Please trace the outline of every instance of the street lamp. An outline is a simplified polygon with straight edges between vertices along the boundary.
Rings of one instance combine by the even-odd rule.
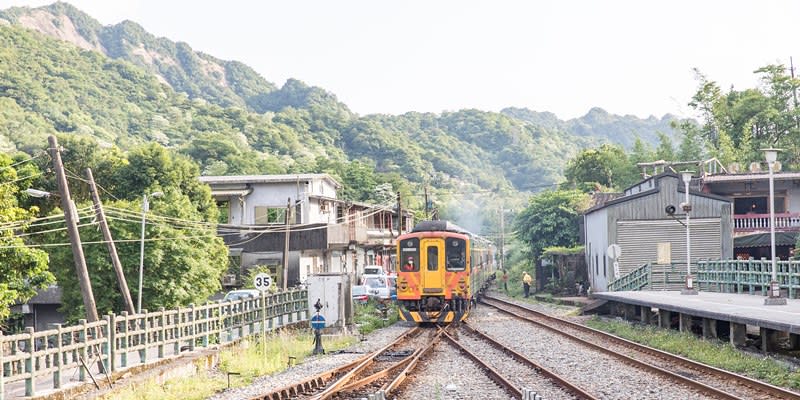
[[[770,223],[771,264],[771,280],[767,298],[765,300],[765,305],[787,305],[787,298],[782,298],[780,292],[780,286],[777,280],[777,264],[775,242],[774,192],[774,185],[773,172],[774,164],[777,160],[777,153],[782,149],[771,148],[762,149],[765,153],[765,157],[768,165],[769,175],[769,201]]]
[[[143,198],[142,209],[141,235],[140,246],[139,280],[138,283],[137,306],[137,313],[141,313],[142,286],[143,282],[143,271],[144,249],[145,230],[146,222],[146,214],[149,209],[148,195],[144,194]],[[163,192],[158,191],[150,194],[150,198],[157,198],[163,196]]]
[[[697,295],[698,291],[693,286],[693,280],[691,274],[691,256],[690,233],[690,214],[691,208],[689,193],[689,185],[691,181],[693,172],[691,171],[681,171],[681,176],[685,189],[685,202],[681,205],[686,216],[686,220],[685,224],[686,228],[686,252],[687,256],[686,261],[687,265],[686,286],[681,292],[681,294],[688,295]]]

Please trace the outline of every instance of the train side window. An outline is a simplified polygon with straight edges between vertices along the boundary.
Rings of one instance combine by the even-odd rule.
[[[428,271],[434,271],[438,270],[438,247],[428,247],[427,254],[427,267]]]
[[[445,241],[445,249],[446,269],[449,271],[463,271],[466,267],[466,240],[455,238],[447,238]],[[480,264],[481,260],[478,252],[472,252],[476,262]]]

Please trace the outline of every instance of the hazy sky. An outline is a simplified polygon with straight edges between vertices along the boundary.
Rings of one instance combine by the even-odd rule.
[[[106,25],[127,19],[137,22],[153,34],[188,43],[191,47],[219,58],[242,61],[279,86],[290,76],[331,91],[355,112],[399,114],[408,111],[442,112],[468,108],[496,111],[511,106],[554,112],[562,119],[580,116],[596,105],[616,114],[632,114],[642,117],[672,113],[694,116],[687,104],[697,85],[692,68],[697,68],[725,89],[753,87],[759,83],[752,71],[771,62],[788,64],[790,55],[800,65],[800,55],[790,43],[798,40],[800,1],[639,1],[499,1],[349,1],[284,1],[72,0],[68,1]],[[0,0],[0,8],[22,5],[39,6],[53,1]]]

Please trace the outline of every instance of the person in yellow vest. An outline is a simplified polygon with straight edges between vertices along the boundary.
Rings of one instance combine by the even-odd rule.
[[[526,272],[525,273],[524,271],[522,280],[523,282],[524,297],[528,299],[530,292],[530,286],[533,280],[531,276]]]

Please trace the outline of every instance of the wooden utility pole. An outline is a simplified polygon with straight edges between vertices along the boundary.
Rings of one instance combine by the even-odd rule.
[[[288,276],[289,262],[289,251],[290,229],[291,202],[291,198],[287,198],[287,206],[285,218],[285,243],[283,257],[283,268],[282,285],[283,291],[287,289]]]
[[[67,228],[67,232],[70,239],[75,266],[86,312],[87,320],[93,322],[98,320],[98,315],[83,251],[81,241],[79,235],[74,207],[71,199],[58,144],[55,136],[49,136],[49,148],[54,165],[57,183],[61,199],[61,204],[64,211]]]
[[[89,182],[91,194],[96,214],[104,239],[106,243],[118,282],[119,287],[124,301],[127,312],[131,315],[136,313],[121,263],[119,259],[111,233],[107,223],[102,205],[93,176],[91,169],[87,167],[86,174]]]
[[[505,270],[504,261],[504,255],[505,257],[504,250],[505,241],[504,234],[505,236],[504,219],[504,215],[505,211],[501,203],[500,214],[500,237],[501,241],[500,246],[500,266],[501,270]]]
[[[429,219],[429,208],[428,191],[427,186],[425,186],[424,191],[425,211],[425,215],[426,219]]]
[[[398,219],[398,235],[399,237],[402,233],[403,219],[402,215],[401,196],[400,192],[398,190],[396,197],[397,201]]]

